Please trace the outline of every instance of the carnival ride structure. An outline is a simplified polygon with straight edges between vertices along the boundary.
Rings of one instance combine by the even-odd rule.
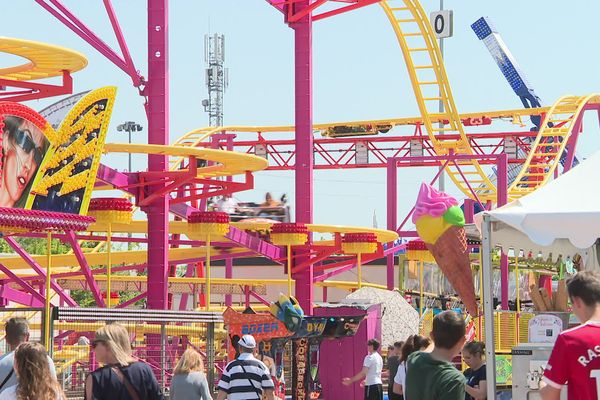
[[[600,109],[600,95],[563,96],[550,107],[459,114],[457,110],[437,41],[425,11],[417,0],[357,0],[350,3],[331,0],[267,1],[284,14],[284,20],[295,32],[295,126],[242,127],[238,126],[201,128],[185,134],[173,144],[168,144],[168,59],[167,0],[148,0],[148,73],[146,79],[135,67],[110,0],[103,1],[119,46],[119,52],[110,47],[58,0],[35,1],[129,76],[143,98],[148,118],[148,144],[134,145],[105,143],[85,153],[99,163],[101,153],[132,153],[148,155],[148,170],[124,173],[107,165],[97,163],[95,176],[85,176],[83,183],[97,193],[106,189],[123,191],[147,216],[147,220],[121,221],[120,210],[131,217],[131,210],[119,199],[105,200],[105,206],[95,209],[97,222],[82,217],[73,225],[23,225],[25,229],[3,230],[3,238],[17,255],[0,259],[3,300],[31,306],[60,302],[77,307],[68,290],[78,288],[91,291],[97,306],[107,307],[103,292],[135,289],[140,294],[115,306],[121,309],[145,298],[149,309],[186,309],[190,295],[202,291],[204,308],[211,309],[210,288],[226,294],[225,305],[232,305],[231,293],[244,293],[247,304],[252,297],[265,304],[270,302],[259,294],[267,284],[295,284],[295,294],[307,314],[312,314],[314,285],[359,288],[364,282],[338,282],[331,278],[377,258],[388,257],[386,289],[395,289],[394,254],[406,245],[393,243],[399,237],[416,237],[415,231],[404,229],[408,216],[398,225],[395,176],[397,167],[440,166],[469,201],[488,207],[524,196],[572,166],[584,111]],[[403,54],[421,116],[408,118],[312,124],[312,27],[314,22],[378,2],[388,18]],[[195,237],[190,217],[206,218],[206,198],[252,189],[254,174],[266,169],[296,171],[295,223],[286,227],[291,234],[299,230],[329,234],[333,240],[315,241],[308,235],[305,244],[287,240],[275,244],[256,233],[271,229],[271,223],[227,223],[224,232]],[[313,169],[381,168],[388,170],[388,230],[313,224]],[[0,99],[4,105],[72,92],[71,74],[87,66],[83,55],[63,48],[18,39],[0,38],[0,51],[27,58],[26,64],[0,69]],[[287,279],[236,280],[233,275],[233,259],[261,256],[286,266]],[[42,173],[66,161],[87,144],[69,147],[77,141],[48,131],[47,140],[57,148]],[[59,197],[83,188],[71,169],[58,177],[46,176],[33,183],[39,198],[56,184],[65,185]],[[47,255],[30,254],[19,242],[18,237],[47,238]],[[507,132],[467,133],[469,127],[490,126],[510,119],[519,129]],[[27,218],[48,217],[36,214],[34,198],[16,220],[10,218],[12,229]],[[210,260],[225,260],[225,279],[211,279]],[[522,130],[524,116],[539,116],[542,122],[538,131]],[[51,254],[51,237],[70,245],[70,254]],[[108,121],[89,122],[89,118],[79,121],[79,128],[107,130]],[[147,250],[115,251],[112,243],[135,243],[147,246]],[[505,177],[507,165],[522,165],[516,178],[510,185]],[[485,171],[486,165],[497,165],[498,182],[493,182]],[[59,76],[63,85],[40,84],[37,79]],[[294,140],[266,137],[280,132],[295,132]],[[48,125],[32,109],[27,118],[38,120],[42,132]],[[90,252],[82,248],[83,241],[104,244]],[[112,275],[124,271],[147,272],[147,276]],[[79,200],[83,215],[92,190]],[[82,115],[93,105],[85,100],[77,111]],[[502,284],[507,287],[508,267],[503,263]],[[101,94],[112,104],[115,95],[105,91]],[[182,293],[178,306],[173,302],[173,292]],[[343,251],[354,239],[359,249]],[[184,266],[184,277],[176,277],[177,266]],[[396,134],[406,126],[413,130],[408,134]],[[507,295],[503,289],[502,304],[506,309]],[[441,100],[444,112],[433,110]],[[70,222],[68,215],[52,216]],[[466,208],[467,223],[473,214]],[[328,2],[328,11],[318,12]],[[566,148],[568,157],[560,164]],[[14,113],[11,105],[4,114]]]
[[[466,196],[482,203],[492,202],[500,204],[528,193],[553,177],[565,148],[576,146],[583,111],[597,107],[598,96],[566,96],[549,108],[483,112],[458,115],[437,43],[424,10],[417,1],[394,1],[379,2],[391,24],[405,58],[421,116],[412,118],[315,124],[308,135],[300,135],[295,126],[279,127],[215,127],[198,129],[184,135],[172,145],[135,145],[105,144],[104,151],[148,154],[151,158],[169,156],[169,177],[160,183],[156,177],[160,172],[123,174],[103,164],[99,167],[97,189],[119,189],[135,197],[137,206],[146,209],[157,200],[169,197],[169,211],[179,219],[186,219],[195,209],[204,207],[206,197],[244,190],[252,187],[252,173],[262,169],[292,169],[305,156],[298,152],[310,142],[308,150],[315,155],[314,169],[370,168],[388,166],[390,158],[398,158],[398,164],[424,166],[443,165],[452,180]],[[44,77],[61,76],[69,83],[71,74],[87,65],[85,57],[75,52],[53,46],[3,37],[1,51],[28,58],[29,63],[0,70],[1,82],[9,87],[27,87],[28,92],[2,92],[2,99],[21,101],[51,95],[45,85],[29,82]],[[272,5],[284,12],[287,23],[295,30],[308,29],[313,22],[376,2],[362,1],[317,15],[317,10],[324,2],[307,3],[293,2],[293,6],[273,1]],[[149,83],[135,70],[113,9],[108,3],[106,8],[121,49],[122,55],[93,39],[91,44],[128,74],[144,95],[148,95]],[[495,187],[481,165],[499,162],[483,156],[505,154],[511,140],[528,157],[523,160],[514,155],[507,163],[522,164],[521,171],[509,187]],[[301,255],[311,249],[298,249],[294,258],[303,259],[291,272],[301,278],[301,271],[316,270],[334,270],[311,279],[321,282],[355,265],[356,261],[346,256],[324,269],[322,261],[339,253],[339,244],[308,257]],[[281,249],[260,241],[249,247],[250,238],[233,224],[233,230],[226,239],[235,241],[226,245],[228,255],[215,249],[212,253],[215,259],[246,256],[253,252],[281,262],[285,257]],[[168,265],[205,260],[187,256],[194,250],[178,247],[182,245],[198,245],[203,242],[182,241],[180,235],[185,234],[184,222],[172,221],[167,223],[172,238],[161,256],[169,258]],[[496,121],[509,119],[522,126],[522,116],[545,117],[539,132],[465,133],[465,127],[491,125]],[[65,272],[67,280],[75,280],[74,271],[84,259],[87,265],[105,264],[106,251],[86,255],[81,249],[73,254],[56,256],[57,280]],[[37,2],[86,40],[99,38],[59,2],[41,1]],[[148,243],[155,236],[145,223],[137,221],[127,225],[95,223],[92,232],[110,231],[114,233],[148,234]],[[131,259],[132,270],[143,270],[146,259],[142,250],[123,255],[113,251],[111,263],[122,264]],[[4,259],[4,266],[23,269],[19,275],[35,281],[27,261],[20,257]],[[291,132],[295,130],[300,139],[265,139],[265,135],[274,132]],[[305,205],[313,203],[301,189],[296,200],[299,215],[306,214]],[[391,136],[388,130],[408,125],[415,127],[412,135]],[[154,285],[153,273],[148,277],[115,278],[140,283],[148,280],[147,287]],[[361,229],[330,228],[320,227],[319,232],[328,231],[337,235]],[[113,242],[147,242],[142,237],[112,237]],[[109,237],[89,234],[74,236],[78,239],[94,239],[101,243]],[[445,112],[432,111],[431,103],[443,100]],[[110,280],[103,269],[91,271],[101,281]],[[388,216],[388,229],[403,232],[401,227]],[[256,134],[251,140],[241,140],[234,136],[246,132]],[[97,285],[91,285],[99,305],[103,303]],[[313,129],[324,134],[333,138],[313,139]],[[244,182],[219,178],[242,174]],[[158,293],[164,294],[167,283],[161,276]],[[393,288],[393,272],[388,271],[387,288]],[[185,283],[204,283],[203,279],[195,280],[189,273]],[[211,165],[198,168],[197,160],[208,160]],[[359,146],[364,147],[366,156],[359,160]],[[391,254],[392,245],[376,255]],[[572,164],[572,157],[565,162],[564,170],[568,170]],[[390,236],[377,238],[388,243]],[[246,232],[254,228],[241,224]],[[151,95],[146,105],[151,110]],[[226,152],[236,150],[247,155]],[[232,278],[230,264],[227,279]],[[121,265],[116,271],[128,269]],[[307,282],[311,292],[313,282]],[[159,60],[151,56],[155,65]],[[377,135],[366,137],[362,133]]]

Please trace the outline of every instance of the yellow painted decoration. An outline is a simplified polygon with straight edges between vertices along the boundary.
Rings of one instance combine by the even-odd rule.
[[[88,215],[95,218],[97,222],[107,223],[114,224],[112,223],[130,224],[132,220],[132,212],[128,211],[106,210],[102,210],[100,211],[89,211]]]
[[[308,239],[308,235],[304,233],[271,233],[270,236],[272,243],[279,246],[286,246],[290,245],[291,246],[304,245]]]
[[[0,52],[12,54],[27,59],[28,62],[16,66],[4,68],[0,68],[0,79],[7,79],[21,81],[27,81],[62,76],[64,70],[73,73],[86,67],[88,62],[84,55],[75,51],[61,47],[33,41],[3,37],[0,37]]]
[[[189,227],[188,236],[192,238],[197,238],[204,239],[207,235],[222,236],[226,235],[229,231],[229,224],[215,223],[189,223]]]
[[[424,215],[419,218],[415,224],[418,233],[420,237],[423,241],[427,243],[434,244],[437,240],[446,230],[452,226],[452,225],[448,223],[441,217],[433,217],[428,215]]]
[[[176,146],[153,145],[149,144],[106,143],[104,147],[106,153],[152,154],[167,155],[173,157],[182,157],[188,159],[191,157],[213,162],[215,164],[209,166],[197,168],[197,177],[219,177],[228,176],[263,170],[268,167],[268,161],[263,158],[254,155],[230,151],[200,148],[191,148]]]
[[[377,243],[363,242],[352,242],[348,243],[342,243],[342,249],[344,253],[349,254],[361,254],[372,253],[377,250]]]
[[[415,261],[431,263],[436,263],[435,259],[431,253],[427,250],[407,250],[406,253],[406,259],[410,261]]]
[[[80,214],[86,214],[94,185],[102,151],[116,95],[116,87],[105,87],[90,92],[73,107],[53,137],[48,137],[51,143],[51,147],[46,156],[33,183],[32,192],[28,198],[26,209],[31,209],[36,196],[46,196],[50,188],[59,185],[58,196],[66,195],[80,189],[84,189],[83,197],[79,211]],[[82,166],[88,167],[81,172],[74,174],[75,166]]]
[[[29,230],[25,228],[4,226],[0,225],[0,231],[4,236],[19,233],[25,233],[29,232]]]

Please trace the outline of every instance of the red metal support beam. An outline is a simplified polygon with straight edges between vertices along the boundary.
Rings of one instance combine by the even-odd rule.
[[[0,79],[0,88],[5,87],[20,88],[25,90],[8,92],[0,89],[0,101],[22,102],[67,94],[71,94],[73,89],[72,78],[68,71],[63,71],[62,78],[62,85],[57,85],[43,84],[38,82],[24,81],[18,81],[7,79]]]
[[[312,20],[316,21],[327,18],[347,12],[360,8],[373,4],[377,3],[381,0],[357,0],[357,3],[352,5],[347,6],[334,10],[322,13],[314,16]]]
[[[89,28],[58,0],[34,0],[41,6],[67,27],[102,54],[111,62],[130,76],[135,87],[141,87],[144,83],[144,79],[137,71],[131,58],[111,3],[110,0],[104,0],[104,4],[110,20],[114,32],[121,49],[123,56],[119,56],[113,49]]]
[[[82,272],[88,285],[89,290],[91,291],[94,298],[98,307],[106,307],[106,304],[103,298],[100,290],[97,283],[94,278],[92,271],[78,242],[73,231],[65,232],[66,240],[71,246],[76,257]]]
[[[4,237],[4,239],[9,245],[38,275],[42,279],[46,280],[46,272],[31,256],[22,246],[11,237]],[[56,283],[55,279],[51,279],[51,285],[52,289],[56,292],[58,296],[64,300],[66,304],[73,307],[77,307],[79,305]]]
[[[9,278],[14,282],[21,286],[24,290],[35,298],[35,299],[43,304],[45,303],[45,296],[41,295],[37,290],[26,281],[18,276],[7,267],[0,263],[0,270]]]

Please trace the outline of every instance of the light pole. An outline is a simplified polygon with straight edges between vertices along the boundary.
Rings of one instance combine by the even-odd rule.
[[[133,121],[127,121],[117,126],[117,131],[120,132],[124,131],[128,133],[128,143],[131,144],[131,132],[139,132],[143,130],[143,126],[140,125]],[[128,158],[128,172],[131,173],[132,171],[132,160],[131,153],[129,153]]]
[[[128,143],[131,144],[132,142],[131,137],[132,139],[132,132],[139,132],[143,130],[143,126],[138,124],[133,121],[127,121],[117,126],[117,131],[120,132],[124,131],[128,133]],[[128,173],[132,173],[132,154],[128,152]],[[131,241],[128,241],[127,246],[129,251],[131,249]],[[132,234],[128,232],[128,238],[132,238]]]

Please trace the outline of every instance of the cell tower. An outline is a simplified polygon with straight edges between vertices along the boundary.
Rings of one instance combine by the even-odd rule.
[[[209,126],[223,126],[223,99],[224,93],[228,86],[228,69],[223,66],[225,58],[224,35],[215,34],[211,35],[205,35],[205,61],[207,65],[205,78],[208,91],[208,99],[203,100],[204,111],[209,113]]]

